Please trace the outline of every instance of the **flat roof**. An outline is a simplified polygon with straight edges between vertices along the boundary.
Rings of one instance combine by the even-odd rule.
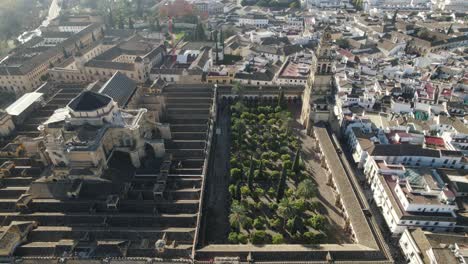
[[[378,128],[385,128],[389,127],[388,118],[379,114],[373,113],[366,113],[365,116],[366,117]]]
[[[6,111],[9,115],[16,116],[20,115],[22,113],[34,103],[43,97],[43,93],[35,92],[30,92],[32,93],[27,93],[22,96],[9,106],[6,109]]]
[[[396,180],[393,180],[391,176],[388,176],[379,174],[379,178],[383,185],[384,189],[388,196],[390,201],[398,216],[403,220],[412,220],[429,221],[427,220],[434,221],[448,221],[455,222],[456,218],[451,215],[451,213],[429,212],[413,212],[404,210],[404,209],[399,199],[395,198],[397,197],[395,190]]]

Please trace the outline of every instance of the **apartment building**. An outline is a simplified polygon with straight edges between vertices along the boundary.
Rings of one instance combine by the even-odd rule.
[[[394,165],[388,164],[383,160],[372,160],[364,170],[365,175],[373,193],[373,197],[376,205],[380,207],[384,218],[392,234],[401,234],[407,227],[419,227],[424,230],[437,231],[450,231],[454,229],[456,225],[456,217],[455,212],[458,208],[455,202],[455,194],[445,183],[438,172],[434,169],[421,167],[406,167],[402,165]]]

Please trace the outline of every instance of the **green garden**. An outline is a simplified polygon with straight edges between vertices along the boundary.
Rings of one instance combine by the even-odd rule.
[[[293,121],[291,112],[287,110],[284,94],[280,94],[278,101],[273,104],[267,104],[247,105],[239,102],[231,106],[231,141],[230,164],[230,207],[229,220],[231,228],[228,238],[229,242],[235,244],[244,244],[248,243],[257,244],[314,244],[323,243],[326,238],[327,220],[323,215],[316,213],[320,203],[316,197],[317,193],[317,188],[312,178],[305,169],[301,156],[299,139],[293,132],[291,125]]]

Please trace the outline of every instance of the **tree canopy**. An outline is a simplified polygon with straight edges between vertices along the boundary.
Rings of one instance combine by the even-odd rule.
[[[32,29],[39,26],[48,8],[48,1],[44,0],[1,0],[0,17],[0,39],[5,41],[6,40],[12,39],[21,34],[25,29]]]
[[[299,183],[297,190],[297,194],[298,196],[306,199],[309,199],[314,198],[317,192],[317,188],[313,182],[309,179],[305,179],[305,180]]]
[[[231,207],[231,212],[229,216],[229,221],[232,227],[233,226],[237,226],[239,229],[240,227],[240,226],[245,224],[248,219],[245,208],[242,205],[238,204],[233,204]]]

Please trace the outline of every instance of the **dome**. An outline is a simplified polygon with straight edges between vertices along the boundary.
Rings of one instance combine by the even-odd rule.
[[[105,95],[89,91],[85,91],[71,101],[68,105],[68,107],[72,110],[76,112],[81,112],[85,111],[85,112],[98,110],[98,109],[106,107],[112,100],[110,97]]]

